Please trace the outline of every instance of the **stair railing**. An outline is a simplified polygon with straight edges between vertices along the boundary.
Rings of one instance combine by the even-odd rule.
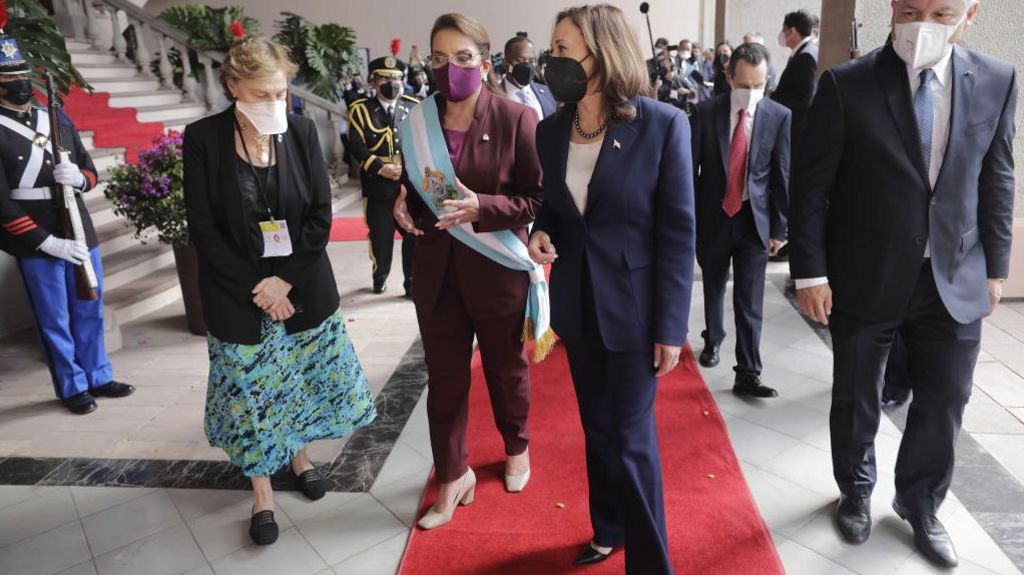
[[[158,58],[158,78],[163,88],[174,89],[173,69],[169,56],[171,49],[177,47],[180,52],[183,71],[182,88],[184,100],[204,104],[209,112],[215,112],[226,104],[214,67],[224,61],[225,55],[218,51],[197,49],[184,32],[142,9],[129,0],[53,0],[53,7],[58,25],[67,36],[77,41],[88,43],[98,50],[110,51],[119,63],[133,63],[141,75],[152,78],[150,42],[155,38]],[[302,102],[304,115],[316,118],[315,109],[325,113],[333,135],[332,152],[339,165],[342,160],[342,148],[339,136],[342,122],[348,112],[344,106],[319,97],[301,86],[291,86],[291,94]],[[189,52],[194,52],[201,67],[200,81],[196,81]],[[134,44],[129,51],[123,32],[130,27],[134,29]]]

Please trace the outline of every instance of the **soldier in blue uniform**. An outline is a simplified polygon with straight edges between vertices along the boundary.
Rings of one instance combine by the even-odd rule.
[[[51,127],[47,108],[31,105],[33,90],[30,82],[28,65],[19,52],[15,39],[3,35],[0,30],[0,249],[16,257],[35,317],[44,355],[50,371],[56,395],[73,414],[85,414],[96,410],[95,397],[124,397],[134,392],[133,386],[113,381],[113,371],[104,347],[102,284],[98,288],[99,298],[94,301],[78,299],[75,285],[75,267],[90,259],[98,278],[102,278],[102,266],[95,231],[81,196],[97,184],[96,169],[69,118],[61,113],[59,120],[61,142],[68,151],[68,160],[54,165],[50,144]],[[57,185],[68,185],[74,189],[86,237],[85,244],[61,237],[60,212],[52,188]]]
[[[395,230],[399,231],[403,238],[402,252],[405,295],[411,297],[412,265],[414,237],[396,226],[393,217],[393,205],[399,193],[402,164],[399,154],[400,144],[396,127],[419,101],[414,97],[404,94],[404,64],[390,56],[373,60],[369,66],[370,86],[376,90],[376,97],[357,100],[349,104],[349,141],[352,157],[359,166],[366,223],[369,229],[370,254],[373,265],[373,291],[378,294],[384,293],[391,268]]]

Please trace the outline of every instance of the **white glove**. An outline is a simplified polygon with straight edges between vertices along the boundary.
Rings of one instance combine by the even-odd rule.
[[[73,240],[58,238],[50,234],[37,249],[49,255],[76,265],[81,265],[91,256],[88,247],[84,244]]]
[[[85,176],[76,164],[69,162],[64,162],[56,165],[53,169],[53,175],[56,182],[60,184],[72,186],[74,188],[82,188],[85,183]]]

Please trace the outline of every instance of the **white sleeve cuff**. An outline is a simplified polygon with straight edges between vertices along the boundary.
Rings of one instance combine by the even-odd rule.
[[[826,284],[828,283],[828,277],[819,277],[817,278],[795,279],[795,288],[799,290]]]

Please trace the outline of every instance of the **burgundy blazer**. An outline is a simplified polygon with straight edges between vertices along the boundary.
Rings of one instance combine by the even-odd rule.
[[[537,118],[532,109],[492,93],[485,87],[480,94],[455,173],[463,184],[479,195],[480,216],[473,228],[479,232],[511,230],[526,244],[527,226],[534,220],[542,202],[541,169],[535,145]],[[410,213],[424,233],[416,241],[413,271],[413,297],[419,316],[428,317],[433,311],[450,265],[454,266],[467,310],[475,318],[495,318],[523,312],[529,283],[527,272],[512,270],[492,261],[456,240],[446,231],[435,228],[437,220],[416,194],[407,178],[403,175]],[[444,113],[444,100],[438,96],[439,112]]]

